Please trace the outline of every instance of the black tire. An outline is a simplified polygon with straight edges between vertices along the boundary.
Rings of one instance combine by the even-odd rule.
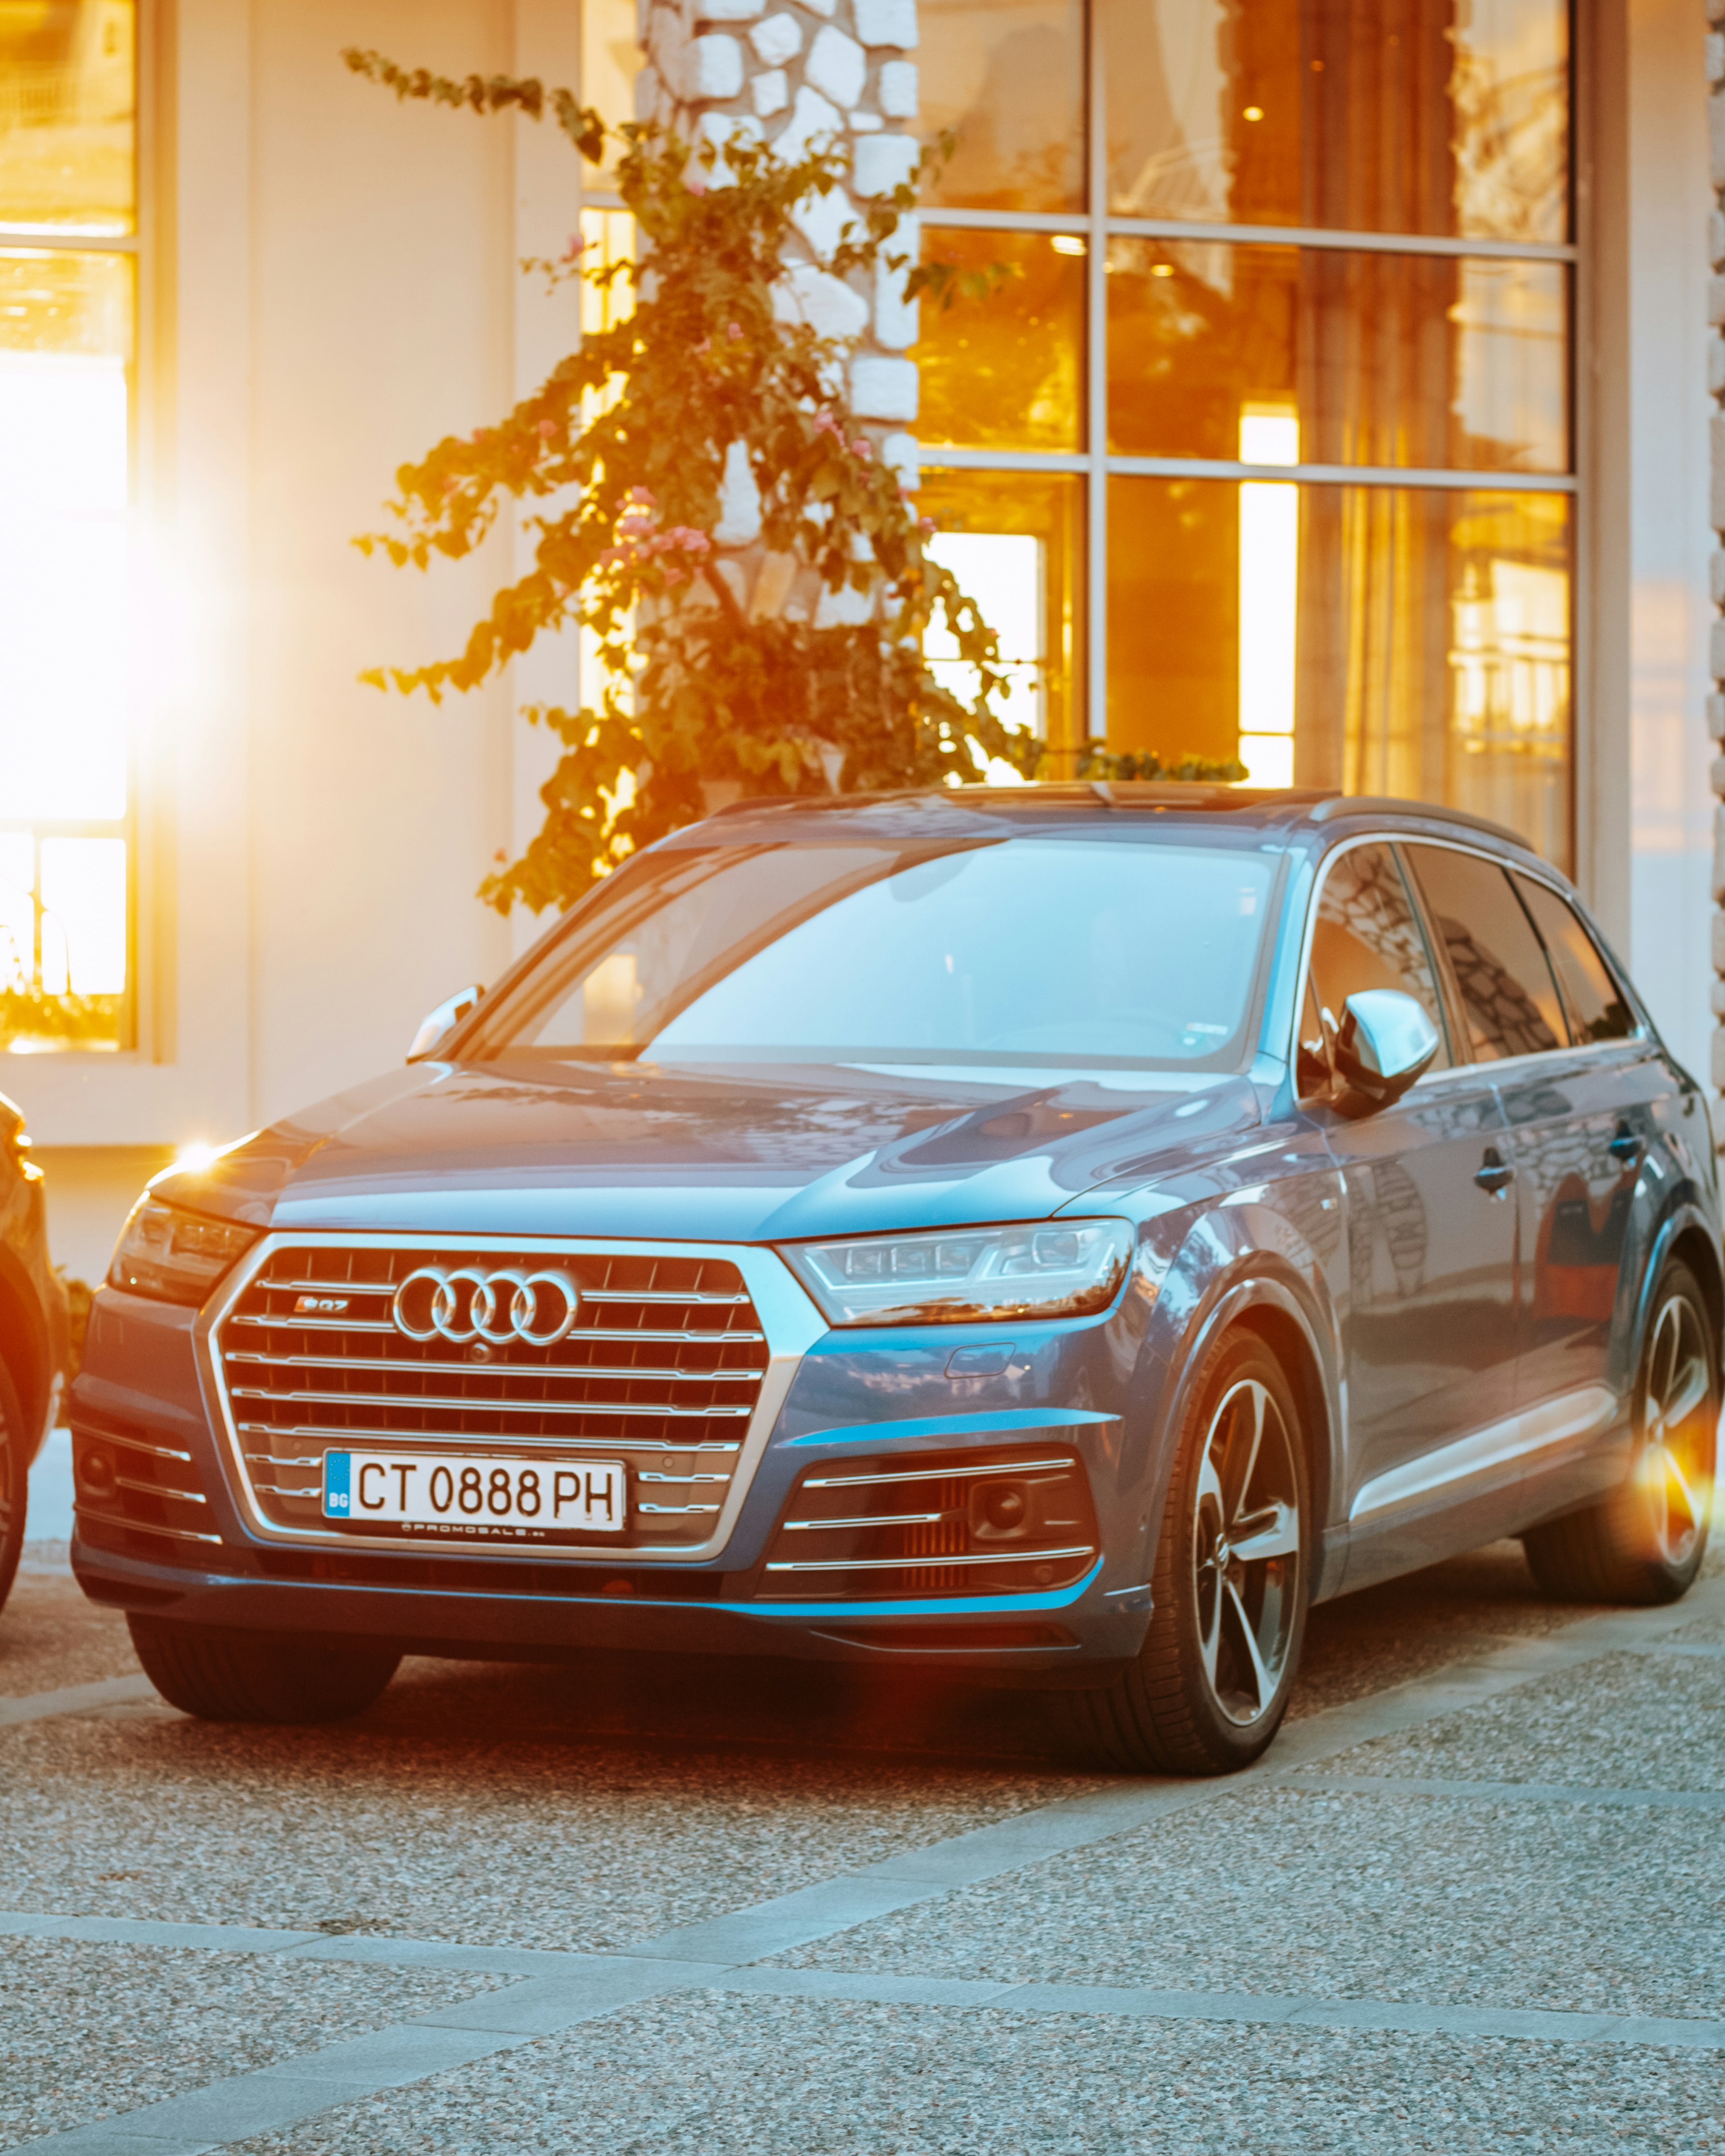
[[[1670,1603],[1685,1595],[1698,1573],[1705,1554],[1719,1410],[1719,1347],[1704,1296],[1687,1265],[1674,1259],[1665,1266],[1650,1306],[1651,1316],[1633,1401],[1634,1450],[1629,1476],[1606,1500],[1527,1532],[1522,1538],[1529,1566],[1543,1592],[1557,1600],[1645,1605]]]
[[[22,1552],[26,1527],[28,1491],[27,1441],[23,1415],[15,1389],[3,1365],[0,1365],[0,1607],[3,1607],[14,1581]]]
[[[165,1700],[187,1713],[213,1721],[301,1725],[329,1722],[357,1714],[378,1698],[396,1671],[401,1655],[388,1643],[314,1635],[267,1634],[180,1622],[131,1612],[127,1620],[135,1650],[145,1671]]]
[[[1270,1744],[1283,1717],[1297,1670],[1310,1594],[1312,1527],[1306,1435],[1282,1368],[1256,1334],[1242,1329],[1226,1335],[1211,1351],[1183,1423],[1153,1577],[1153,1614],[1138,1659],[1107,1688],[1070,1694],[1066,1707],[1081,1737],[1113,1764],[1131,1770],[1206,1776],[1239,1770],[1254,1762]],[[1266,1556],[1236,1558],[1227,1530],[1257,1522],[1238,1543],[1269,1548]],[[1252,1447],[1246,1417],[1255,1416],[1258,1442]]]

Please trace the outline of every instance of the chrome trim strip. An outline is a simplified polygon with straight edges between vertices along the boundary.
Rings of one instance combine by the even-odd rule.
[[[1076,1464],[1071,1458],[1051,1460],[1032,1460],[990,1463],[985,1465],[936,1467],[865,1476],[809,1477],[798,1486],[802,1489],[829,1488],[874,1486],[934,1479],[950,1479],[1052,1468],[1069,1469]]]
[[[582,1290],[580,1297],[584,1303],[625,1301],[658,1305],[680,1305],[738,1307],[748,1302],[749,1297],[693,1291],[680,1295],[670,1291]],[[302,1281],[272,1281],[265,1284],[265,1292],[288,1291],[308,1292],[333,1298],[338,1294],[394,1296],[395,1284],[305,1280]],[[281,1322],[296,1322],[290,1316]]]
[[[357,1440],[364,1440],[368,1448],[405,1445],[418,1450],[444,1447],[470,1450],[475,1441],[470,1435],[440,1432],[413,1432],[354,1426],[264,1424],[243,1420],[237,1428],[250,1434],[336,1440],[336,1449],[352,1449]],[[608,1437],[523,1435],[500,1433],[484,1443],[508,1448],[511,1458],[525,1448],[541,1447],[555,1450],[582,1446],[612,1453],[622,1449],[669,1454],[732,1454],[740,1450],[741,1440],[645,1440],[615,1435]]]
[[[769,1562],[764,1568],[768,1572],[859,1571],[886,1569],[919,1570],[1010,1563],[1029,1563],[1093,1555],[1093,1546],[1087,1545],[1071,1548],[1007,1553],[886,1558],[819,1561]]]
[[[552,1365],[494,1365],[483,1362],[470,1364],[422,1359],[295,1355],[273,1356],[261,1352],[234,1350],[223,1358],[228,1363],[327,1370],[415,1371],[434,1372],[444,1376],[491,1377],[504,1380],[550,1378],[569,1381],[601,1379],[636,1382],[660,1381],[677,1383],[755,1382],[764,1375],[766,1365],[703,1373],[653,1368]]]
[[[942,1512],[899,1515],[855,1517],[828,1520],[809,1519],[788,1520],[783,1522],[783,1531],[815,1531],[938,1523],[948,1516]]]
[[[692,1419],[732,1419],[749,1414],[747,1407],[720,1404],[702,1409],[656,1403],[551,1400],[539,1402],[431,1395],[404,1396],[380,1392],[326,1392],[305,1389],[273,1391],[260,1387],[235,1386],[231,1389],[233,1399],[285,1404],[305,1404],[507,1414],[598,1414]],[[405,1439],[417,1433],[400,1433]]]
[[[562,1337],[567,1340],[604,1342],[716,1344],[762,1343],[767,1336],[758,1332],[736,1330],[720,1334],[709,1332],[668,1329],[635,1330],[575,1327]],[[401,1337],[391,1321],[324,1319],[290,1316],[277,1319],[247,1315],[234,1317],[234,1325],[275,1330],[288,1327],[301,1331],[324,1330],[345,1333],[369,1332],[391,1337]],[[511,1247],[526,1248],[531,1239],[520,1239]]]
[[[1440,1490],[1595,1434],[1617,1416],[1618,1397],[1604,1385],[1591,1385],[1517,1413],[1373,1477],[1361,1486],[1349,1509],[1350,1522],[1373,1517]]]
[[[225,1443],[225,1469],[246,1532],[270,1544],[400,1551],[400,1540],[321,1529],[284,1529],[265,1520],[253,1499],[239,1432],[222,1373],[217,1332],[260,1270],[280,1250],[319,1249],[527,1253],[537,1255],[680,1258],[734,1264],[761,1322],[760,1335],[724,1334],[726,1342],[763,1337],[770,1357],[748,1427],[735,1444],[653,1445],[660,1451],[737,1450],[736,1469],[710,1536],[700,1543],[636,1547],[622,1553],[612,1542],[557,1546],[567,1555],[591,1554],[634,1563],[701,1563],[716,1557],[732,1535],[778,1414],[804,1354],[829,1330],[828,1322],[777,1253],[752,1246],[712,1242],[664,1242],[606,1238],[330,1232],[272,1230],[252,1246],[193,1321],[195,1352],[216,1432]],[[272,1428],[270,1436],[329,1437],[350,1445],[367,1433]],[[439,1539],[439,1549],[496,1555],[497,1542]],[[712,1344],[717,1335],[669,1331],[658,1337]],[[520,1439],[511,1445],[586,1443],[608,1450],[605,1440]],[[653,1334],[604,1332],[568,1336],[642,1340]],[[415,1447],[427,1441],[418,1433],[408,1434]],[[377,1435],[400,1443],[403,1432]],[[630,1441],[613,1437],[608,1450]],[[602,1404],[587,1412],[613,1413]]]
[[[88,1507],[74,1503],[74,1516],[124,1531],[218,1545],[223,1540],[220,1535],[146,1524],[105,1514]]]
[[[206,1496],[199,1492],[187,1491],[143,1481],[124,1476],[116,1476],[116,1486],[162,1498],[205,1505],[208,1502]]]
[[[105,1431],[93,1430],[85,1434],[90,1441],[113,1445],[140,1451],[155,1457],[178,1461],[187,1465],[193,1464],[191,1453],[150,1443],[137,1438],[115,1436]]]

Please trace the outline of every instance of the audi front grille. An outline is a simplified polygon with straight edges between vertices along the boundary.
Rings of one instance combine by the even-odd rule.
[[[211,1347],[247,1491],[266,1532],[352,1539],[322,1512],[322,1460],[331,1450],[465,1454],[566,1466],[584,1460],[624,1462],[629,1499],[625,1532],[582,1537],[582,1550],[696,1555],[716,1535],[769,1368],[769,1343],[742,1270],[728,1257],[627,1254],[558,1246],[397,1245],[331,1241],[294,1241],[273,1249],[215,1322]],[[555,1332],[562,1300],[553,1295],[518,1329],[510,1322],[510,1282],[500,1281],[487,1329],[502,1339],[473,1337],[471,1281],[550,1271],[572,1276],[580,1293],[574,1320],[551,1342],[521,1338],[521,1332]],[[469,1277],[447,1329],[466,1338],[441,1336],[423,1279],[398,1302],[398,1290],[429,1267]],[[568,1547],[571,1537],[518,1529],[486,1537],[486,1546]],[[364,1537],[426,1546],[423,1533],[367,1521]]]

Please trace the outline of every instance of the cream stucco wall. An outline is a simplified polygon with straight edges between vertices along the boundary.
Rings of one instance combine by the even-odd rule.
[[[146,534],[153,588],[141,793],[142,1042],[134,1056],[10,1058],[2,1084],[25,1106],[46,1168],[56,1256],[93,1278],[142,1177],[187,1142],[223,1142],[398,1060],[423,1011],[465,982],[494,978],[521,936],[473,896],[495,852],[523,834],[537,773],[508,685],[434,707],[360,686],[361,667],[455,649],[510,565],[512,534],[501,531],[479,559],[420,575],[361,557],[351,536],[377,525],[398,463],[496,416],[555,352],[555,310],[516,273],[519,255],[563,243],[579,214],[577,162],[550,131],[406,105],[348,74],[337,55],[351,42],[454,73],[543,67],[562,80],[579,61],[572,8],[528,0],[182,0],[157,17],[155,106],[167,139],[154,173],[156,338],[145,377]],[[522,693],[564,691],[555,652]]]
[[[1707,222],[1710,209],[1704,49],[1706,26],[1702,0],[1630,0],[1628,19],[1627,380],[1629,533],[1630,874],[1628,963],[1676,1053],[1706,1083],[1710,1071],[1712,747],[1707,727],[1709,526],[1707,449]]]

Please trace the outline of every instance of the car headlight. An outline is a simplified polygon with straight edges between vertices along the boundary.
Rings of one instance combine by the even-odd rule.
[[[1132,1229],[1122,1219],[1037,1223],[863,1238],[787,1247],[783,1253],[834,1326],[850,1326],[1050,1318],[1091,1313],[1108,1306],[1125,1276],[1132,1245]]]
[[[108,1275],[109,1285],[127,1291],[177,1303],[199,1305],[262,1230],[182,1211],[146,1194],[135,1206],[121,1234]]]

